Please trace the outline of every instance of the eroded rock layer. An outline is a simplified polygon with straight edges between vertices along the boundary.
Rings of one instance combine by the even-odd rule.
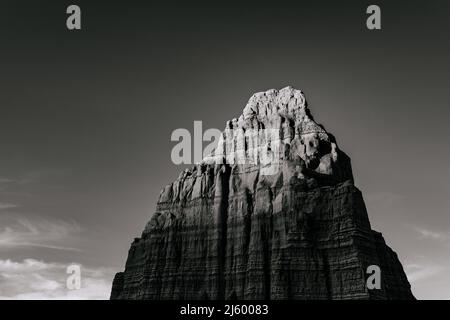
[[[215,151],[194,167],[181,173],[178,179],[161,191],[156,210],[141,236],[132,243],[124,271],[115,276],[111,295],[111,299],[413,299],[410,287],[397,256],[385,243],[380,233],[371,229],[361,192],[354,186],[350,160],[338,147],[334,137],[313,120],[301,91],[288,87],[256,94],[251,97],[241,116],[228,122]],[[378,265],[381,271],[381,289],[369,289],[366,284],[367,266]]]

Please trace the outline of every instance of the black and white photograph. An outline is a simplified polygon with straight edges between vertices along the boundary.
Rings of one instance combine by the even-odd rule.
[[[0,300],[103,300],[112,305],[124,300],[139,300],[151,305],[171,301],[171,313],[179,319],[201,319],[241,315],[257,320],[274,314],[271,303],[288,300],[301,308],[303,300],[450,300],[450,291],[450,41],[450,2],[442,0],[420,1],[109,1],[65,0],[15,1],[3,0],[0,9]]]

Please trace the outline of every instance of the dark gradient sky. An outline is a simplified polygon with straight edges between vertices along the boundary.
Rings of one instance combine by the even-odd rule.
[[[104,267],[116,271],[123,268],[130,242],[139,235],[153,212],[160,189],[175,178],[181,169],[171,163],[170,152],[175,143],[170,141],[171,132],[180,127],[193,132],[193,120],[203,120],[203,128],[223,128],[227,120],[239,115],[252,93],[290,85],[304,91],[315,118],[337,137],[340,148],[351,156],[357,185],[364,193],[372,226],[383,233],[388,243],[399,255],[418,298],[450,298],[450,185],[448,129],[449,122],[450,54],[450,4],[446,1],[371,2],[363,1],[276,2],[190,1],[166,4],[132,1],[54,1],[1,1],[0,9],[0,260],[22,261],[27,258],[62,264],[76,262],[94,269]],[[65,25],[67,5],[79,4],[82,11],[82,31],[68,31]],[[368,31],[365,26],[367,5],[379,4],[382,12],[382,31]]]

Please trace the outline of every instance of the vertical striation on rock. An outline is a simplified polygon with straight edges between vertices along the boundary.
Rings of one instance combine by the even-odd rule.
[[[175,181],[162,189],[155,212],[142,233],[131,245],[124,272],[117,273],[113,283],[111,299],[413,299],[409,284],[397,255],[385,243],[381,234],[372,230],[361,192],[354,186],[350,158],[338,148],[335,138],[312,118],[302,91],[287,87],[280,90],[271,90],[253,95],[239,118],[228,121],[215,152],[190,169],[184,170]],[[366,285],[366,270],[372,264],[381,268],[381,289],[368,289]]]

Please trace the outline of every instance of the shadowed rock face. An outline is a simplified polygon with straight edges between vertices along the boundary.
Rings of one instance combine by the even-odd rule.
[[[131,245],[124,272],[116,273],[110,299],[413,299],[409,284],[396,254],[385,243],[381,234],[371,229],[361,192],[354,186],[350,160],[338,147],[334,137],[313,120],[301,91],[288,87],[278,91],[271,90],[253,95],[239,118],[228,121],[215,152],[194,167],[181,173],[177,180],[161,190],[156,210],[140,238],[136,238]],[[366,286],[366,268],[375,264],[381,268],[381,289],[369,290]]]

